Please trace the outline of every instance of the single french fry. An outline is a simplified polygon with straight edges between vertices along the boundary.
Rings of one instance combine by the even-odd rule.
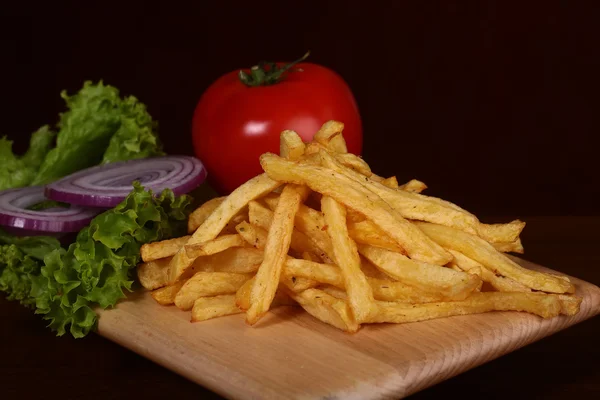
[[[300,137],[295,131],[289,130],[284,130],[280,135],[280,155],[285,158],[291,160],[297,160],[301,158],[304,154],[306,146]]]
[[[398,189],[410,192],[416,193],[420,193],[427,189],[427,188],[426,184],[418,180],[414,179],[413,179],[408,182],[404,184],[399,186]]]
[[[480,223],[477,228],[477,235],[490,243],[506,243],[515,242],[519,239],[519,235],[525,227],[526,223],[519,220],[515,220],[505,224],[486,224]]]
[[[224,201],[226,197],[217,197],[207,201],[191,213],[188,218],[188,233],[191,234],[196,231],[196,230],[220,204]]]
[[[384,322],[395,323],[401,323],[414,322],[452,316],[482,313],[494,311],[523,311],[534,314],[544,318],[551,318],[559,315],[562,308],[558,298],[540,293],[521,293],[488,292],[484,293],[475,293],[463,301],[429,303],[412,305],[390,302],[377,302],[379,312],[373,316],[370,322],[380,323]]]
[[[198,272],[186,281],[177,294],[174,301],[175,305],[182,310],[186,311],[191,309],[195,300],[201,297],[207,297],[225,294],[233,294],[247,281],[251,278],[249,275],[220,272]]]
[[[573,295],[565,295],[561,294],[559,295],[555,295],[559,300],[561,307],[561,314],[571,316],[578,314],[580,310],[580,306],[583,299],[582,297]]]
[[[220,295],[212,297],[203,297],[196,299],[194,303],[193,302],[191,321],[196,322],[202,321],[223,316],[238,314],[242,312],[235,304],[235,295],[229,294],[227,295]]]
[[[532,289],[553,293],[574,293],[574,287],[571,283],[558,277],[543,273],[527,269],[522,267],[502,253],[498,252],[494,247],[483,239],[473,235],[445,226],[422,222],[414,222],[424,233],[444,247],[450,249],[457,251],[476,261],[496,274],[508,277],[523,284]]]
[[[206,220],[194,233],[191,238],[187,241],[187,245],[202,243],[215,239],[231,219],[251,201],[259,197],[272,191],[282,184],[269,178],[267,174],[263,174],[251,179],[234,190],[210,215]],[[174,283],[193,263],[194,259],[187,256],[185,249],[181,248],[170,262],[169,281]]]
[[[455,257],[453,262],[466,272],[474,273],[470,271],[476,271],[484,282],[487,282],[495,289],[502,292],[531,292],[531,289],[521,283],[506,277],[497,275],[493,272],[476,261],[457,251],[450,249],[447,250]]]
[[[259,249],[264,249],[266,244],[267,236],[268,232],[264,229],[260,227],[251,224],[245,221],[244,221],[236,226],[236,230],[241,237],[250,245],[255,247]]]
[[[482,282],[477,276],[443,267],[414,260],[408,258],[399,253],[392,252],[381,248],[360,244],[358,248],[361,254],[376,266],[387,274],[394,278],[428,293],[432,294],[439,293],[449,300],[462,300],[481,287]]]
[[[403,218],[379,197],[357,182],[333,170],[317,166],[294,163],[281,158],[271,153],[266,153],[261,156],[261,164],[266,173],[275,180],[307,185],[313,190],[333,198],[340,203],[361,213],[371,220],[384,232],[404,248],[411,257],[423,261],[435,264],[444,265],[451,260],[452,256],[432,241],[427,238],[412,224]]]
[[[175,297],[183,285],[184,285],[185,281],[179,281],[172,285],[162,287],[151,292],[151,295],[155,301],[162,305],[170,305],[174,304]]]
[[[396,176],[391,176],[381,181],[381,184],[393,189],[398,189],[399,187],[399,185]]]
[[[290,297],[298,303],[306,311],[311,315],[321,321],[347,332],[353,333],[359,331],[360,325],[354,319],[350,308],[346,302],[331,295],[321,290],[312,288],[299,293],[290,293]]]
[[[258,270],[251,294],[251,304],[246,314],[246,320],[248,324],[253,325],[269,310],[279,284],[281,271],[289,250],[294,226],[294,217],[299,207],[301,200],[301,195],[295,185],[286,185],[281,194],[268,234],[264,252],[264,260]]]
[[[515,253],[522,254],[524,253],[524,249],[521,241],[519,237],[515,241],[511,242],[504,242],[492,243],[493,247],[498,251],[503,252],[511,252]]]
[[[347,219],[348,223],[357,223],[365,221],[366,219],[364,215],[351,209],[347,209]]]
[[[255,248],[247,247],[233,247],[223,251],[207,256],[197,258],[190,269],[194,273],[199,271],[208,272],[225,272],[243,274],[253,273],[257,271],[263,259],[263,252]]]
[[[347,153],[347,146],[342,134],[344,128],[344,124],[338,121],[331,120],[324,123],[317,133],[314,135],[313,140],[330,150],[339,153]]]
[[[338,161],[347,167],[352,169],[357,172],[363,175],[370,177],[373,174],[369,166],[363,159],[356,155],[351,153],[346,153],[340,154],[338,153],[333,155]]]
[[[171,258],[164,258],[139,264],[137,267],[137,275],[140,283],[145,289],[153,290],[165,286],[168,278],[168,266]]]
[[[212,240],[201,243],[185,245],[185,250],[188,257],[195,259],[202,256],[206,256],[218,253],[233,247],[242,247],[247,245],[246,241],[238,234],[228,234],[216,238]]]
[[[190,235],[171,239],[143,244],[140,249],[140,254],[143,261],[148,262],[160,259],[171,257],[177,253],[185,244],[191,236]]]
[[[348,301],[352,309],[355,320],[359,323],[368,319],[370,314],[374,309],[374,303],[373,292],[365,276],[360,267],[360,258],[355,242],[349,237],[346,222],[346,210],[342,205],[332,198],[328,196],[323,196],[321,205],[324,215],[325,222],[328,227],[327,232],[331,240],[335,262],[341,269],[345,288],[348,295]]]
[[[393,251],[406,254],[405,250],[401,247],[369,220],[364,220],[360,222],[355,222],[349,221],[347,225],[350,237],[358,243],[367,244],[384,248]]]

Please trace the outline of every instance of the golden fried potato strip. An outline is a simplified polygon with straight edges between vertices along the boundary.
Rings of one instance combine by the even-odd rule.
[[[211,297],[203,297],[196,299],[194,303],[193,302],[191,321],[194,322],[204,321],[210,319],[224,316],[238,314],[242,312],[235,304],[235,295],[230,294],[228,295],[222,295]]]
[[[290,293],[290,297],[298,303],[306,311],[311,315],[319,320],[344,331],[353,333],[359,330],[360,326],[354,319],[350,307],[346,302],[331,295],[321,290],[312,288],[299,293]]]
[[[140,249],[140,254],[143,261],[148,262],[173,256],[181,249],[190,238],[191,236],[180,237],[171,239],[143,244]]]
[[[364,274],[361,269],[361,263],[356,244],[349,236],[346,224],[346,210],[342,205],[332,198],[328,196],[323,196],[321,203],[321,207],[324,214],[325,223],[328,227],[327,232],[331,240],[335,262],[340,267],[344,281],[344,285],[348,294],[348,301],[352,309],[355,320],[359,323],[368,319],[370,314],[374,311],[374,299],[372,290]]]
[[[422,222],[415,222],[416,225],[427,235],[445,248],[451,249],[457,251],[478,262],[495,274],[505,276],[523,284],[529,288],[541,291],[553,293],[574,293],[574,286],[569,282],[558,277],[524,268],[519,265],[502,253],[498,252],[493,246],[484,240],[474,235],[469,234],[456,229],[440,225]]]
[[[195,300],[201,297],[207,297],[225,294],[233,294],[247,281],[252,278],[250,275],[221,272],[204,272],[200,271],[193,276],[181,287],[176,296],[174,302],[177,307],[185,311],[191,309]]]
[[[382,323],[380,322],[401,323],[414,322],[459,315],[475,314],[496,311],[522,311],[534,314],[544,318],[551,318],[559,315],[562,308],[558,298],[540,293],[520,293],[489,292],[485,293],[476,293],[464,300],[452,302],[442,302],[410,305],[406,304],[389,302],[378,302],[379,311],[369,322]]]
[[[190,214],[188,220],[188,233],[192,234],[210,215],[226,198],[225,196],[221,197],[217,197],[209,200],[205,202],[199,207]]]
[[[264,260],[258,270],[251,294],[251,304],[246,314],[246,320],[248,324],[253,325],[269,310],[279,284],[281,272],[289,251],[294,225],[294,218],[302,199],[298,189],[295,185],[286,185],[281,194],[268,234],[264,252]]]

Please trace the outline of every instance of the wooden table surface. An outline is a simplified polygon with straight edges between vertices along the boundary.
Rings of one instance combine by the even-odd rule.
[[[44,322],[30,311],[1,297],[0,302],[1,331],[0,384],[1,398],[27,398],[38,391],[49,399],[101,398],[122,399],[162,397],[172,399],[203,398],[216,398],[220,397],[153,363],[95,334],[79,340],[68,337],[57,338],[45,327]],[[416,400],[458,395],[463,399],[495,398],[562,399],[568,397],[582,399],[600,398],[600,366],[597,361],[600,357],[600,318],[596,317],[412,396]],[[590,217],[537,217],[523,218],[528,224],[522,236],[526,252],[523,258],[596,284],[600,286],[600,216]]]

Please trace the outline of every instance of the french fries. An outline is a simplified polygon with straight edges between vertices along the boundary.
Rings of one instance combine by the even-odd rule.
[[[301,195],[295,185],[286,185],[281,194],[266,241],[263,262],[259,268],[251,292],[250,307],[246,313],[246,322],[251,325],[256,323],[269,309],[278,287],[282,268],[289,250],[294,224],[294,218],[301,200]]]
[[[191,236],[185,236],[177,238],[143,244],[140,249],[140,253],[141,257],[144,262],[149,262],[173,256],[188,242]]]
[[[520,235],[526,224],[518,220],[502,224],[483,224],[476,216],[448,201],[420,194],[428,187],[422,182],[414,179],[399,185],[395,175],[385,178],[374,173],[364,159],[347,151],[341,121],[327,121],[309,142],[305,144],[296,132],[288,130],[281,132],[279,155],[264,153],[259,160],[265,172],[243,184],[228,196],[209,200],[190,214],[187,236],[147,244],[141,247],[142,262],[137,267],[138,280],[159,304],[190,312],[193,322],[244,313],[247,324],[253,326],[274,307],[298,305],[317,320],[350,333],[358,331],[363,323],[407,323],[445,317],[501,311],[524,312],[546,318],[578,314],[582,298],[574,294],[575,288],[568,277],[533,271],[522,267],[503,253],[524,253]]]

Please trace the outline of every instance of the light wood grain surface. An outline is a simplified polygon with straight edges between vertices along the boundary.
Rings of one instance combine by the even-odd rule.
[[[228,398],[372,399],[404,397],[596,315],[600,312],[600,289],[592,284],[573,278],[578,294],[584,297],[579,315],[571,317],[562,316],[545,321],[533,315],[514,312],[499,312],[447,318],[401,325],[386,324],[365,326],[356,334],[343,333],[314,319],[297,307],[280,307],[253,329],[245,325],[242,314],[196,323],[189,323],[190,314],[173,307],[161,307],[144,290],[134,293],[114,309],[102,311],[98,330],[100,334]],[[516,258],[519,263],[528,268],[551,271]]]

